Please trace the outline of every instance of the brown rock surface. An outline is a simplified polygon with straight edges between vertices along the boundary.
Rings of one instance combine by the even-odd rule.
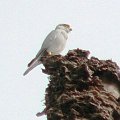
[[[38,113],[37,115],[46,114],[48,120],[120,120],[120,103],[119,105],[120,100],[119,96],[120,86],[120,77],[119,68],[116,63],[111,60],[98,60],[100,59],[94,57],[88,58],[89,52],[90,51],[88,51],[77,49],[70,51],[64,56],[59,55],[53,56],[48,56],[47,58],[43,58],[43,64],[46,68],[42,71],[46,74],[50,75],[50,80],[48,86],[46,90],[45,102],[46,108],[42,113]]]

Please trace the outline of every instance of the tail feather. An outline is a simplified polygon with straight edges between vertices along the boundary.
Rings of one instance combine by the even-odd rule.
[[[30,67],[36,59],[35,57],[34,59],[33,59],[28,63],[28,67]]]
[[[30,65],[26,71],[25,71],[23,75],[25,76],[27,74],[34,68],[40,64],[41,64],[41,62],[37,60],[31,62],[33,63],[31,64]]]

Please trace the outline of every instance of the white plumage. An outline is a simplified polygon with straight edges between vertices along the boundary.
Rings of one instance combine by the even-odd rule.
[[[68,33],[72,30],[68,24],[60,24],[54,29],[56,30],[51,31],[46,38],[43,43],[41,48],[33,60],[28,64],[28,68],[23,75],[25,75],[38,65],[41,64],[41,60],[40,62],[41,57],[45,55],[46,52],[53,55],[57,55],[61,53],[65,47],[68,36]]]

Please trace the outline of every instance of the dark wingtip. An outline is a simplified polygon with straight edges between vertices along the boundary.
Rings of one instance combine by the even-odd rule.
[[[31,60],[29,64],[28,62],[28,67],[30,67],[33,62],[34,62],[35,58]]]

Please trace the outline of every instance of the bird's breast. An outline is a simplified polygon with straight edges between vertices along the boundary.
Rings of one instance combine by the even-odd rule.
[[[61,30],[61,34],[67,41],[68,37],[68,36],[66,32],[62,31]]]
[[[51,45],[48,50],[49,51],[51,51],[54,55],[59,54],[62,50],[63,52],[63,48],[64,49],[66,44],[67,36],[64,32],[59,31],[59,32],[55,37],[52,44]]]

